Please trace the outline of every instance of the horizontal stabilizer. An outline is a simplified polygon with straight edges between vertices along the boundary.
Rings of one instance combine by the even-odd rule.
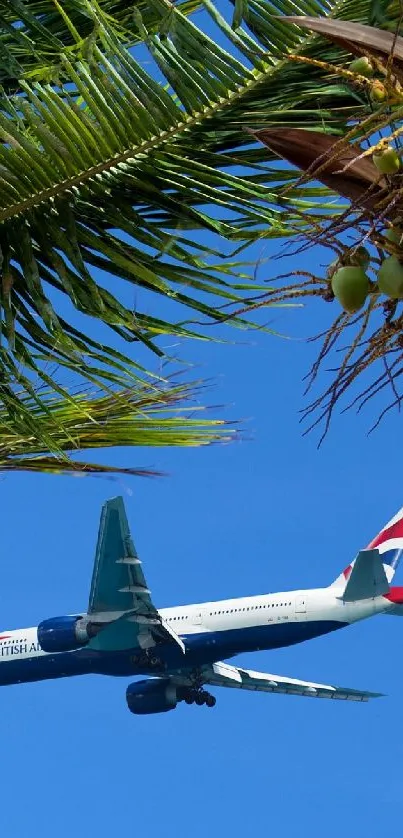
[[[343,601],[348,602],[372,598],[384,595],[389,591],[389,585],[383,565],[381,556],[378,549],[369,549],[360,551],[354,563],[350,574],[342,597]]]

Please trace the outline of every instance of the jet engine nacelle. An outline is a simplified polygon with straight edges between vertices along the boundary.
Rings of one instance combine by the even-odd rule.
[[[155,680],[151,679],[135,682],[129,685],[126,691],[126,699],[130,711],[135,714],[148,714],[164,712],[175,709],[178,701],[177,689],[167,680]]]
[[[38,641],[43,651],[48,652],[63,652],[76,650],[86,645],[97,633],[99,629],[87,619],[81,616],[61,616],[49,619],[41,622],[38,627]]]

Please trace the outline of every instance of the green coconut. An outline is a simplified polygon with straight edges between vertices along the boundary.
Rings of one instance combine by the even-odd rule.
[[[338,269],[333,275],[331,282],[332,289],[335,296],[344,310],[349,313],[352,314],[360,310],[364,304],[369,291],[370,285],[369,278],[362,267],[349,265]]]
[[[359,74],[368,78],[372,77],[374,73],[374,69],[372,64],[369,59],[365,56],[360,56],[351,62],[349,66],[349,70],[355,73]]]
[[[393,255],[389,255],[382,263],[378,272],[378,286],[380,291],[392,299],[403,299],[403,266],[397,257]]]
[[[370,93],[370,96],[373,101],[379,103],[383,102],[387,97],[387,92],[385,86],[379,80],[375,80],[372,85]]]
[[[380,173],[385,174],[396,174],[400,168],[400,159],[396,151],[393,147],[389,146],[381,152],[373,154],[373,162]]]

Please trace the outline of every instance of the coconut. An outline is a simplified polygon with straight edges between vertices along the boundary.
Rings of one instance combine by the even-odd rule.
[[[378,102],[380,103],[384,101],[387,97],[387,92],[385,86],[379,80],[375,80],[372,85],[370,93],[371,98],[374,102]]]
[[[386,258],[382,263],[378,273],[378,286],[380,291],[392,299],[403,299],[403,266],[397,257],[393,255]]]
[[[392,146],[388,146],[387,148],[378,153],[374,153],[372,158],[375,165],[379,172],[383,174],[396,174],[400,168],[400,159],[396,151]]]
[[[370,287],[369,278],[362,267],[349,265],[338,269],[334,274],[331,281],[332,290],[335,296],[344,310],[351,314],[360,310],[364,304]]]
[[[374,72],[373,66],[369,59],[365,56],[360,56],[351,62],[349,66],[349,70],[353,72],[369,78],[373,76]]]

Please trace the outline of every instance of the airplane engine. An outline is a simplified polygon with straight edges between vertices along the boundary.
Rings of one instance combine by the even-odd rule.
[[[38,641],[43,651],[48,652],[63,652],[76,650],[86,645],[99,631],[99,626],[94,625],[84,617],[80,616],[60,616],[54,618],[48,619],[41,622],[38,627]]]
[[[127,703],[130,711],[135,714],[148,714],[164,712],[175,709],[178,702],[177,688],[170,684],[169,680],[156,680],[150,679],[132,683],[127,687],[126,694]]]

